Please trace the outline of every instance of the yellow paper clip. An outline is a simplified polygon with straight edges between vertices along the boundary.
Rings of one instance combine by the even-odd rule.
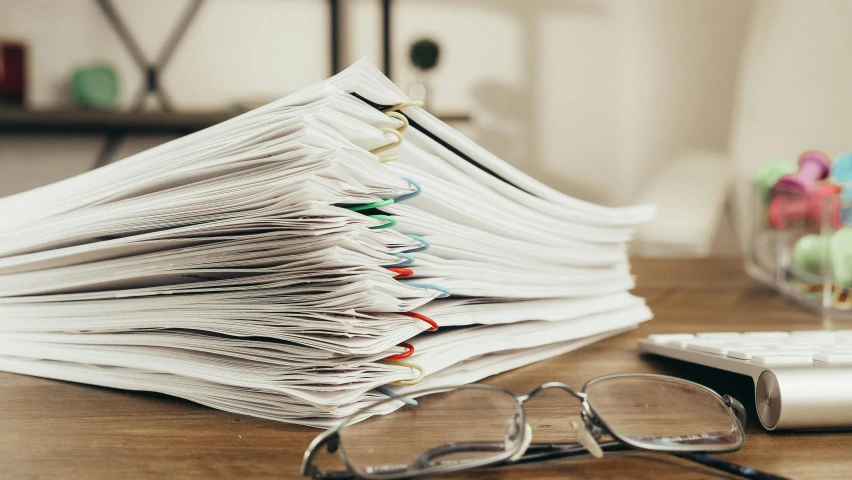
[[[422,101],[409,101],[411,102],[406,102],[395,105],[382,111],[385,113],[393,112],[407,107],[422,107],[425,103]]]
[[[399,386],[409,386],[418,384],[424,378],[425,374],[424,369],[420,366],[416,364],[400,360],[381,360],[382,363],[390,364],[408,367],[419,371],[419,375],[417,378],[410,380],[402,380],[389,383],[388,385]]]
[[[388,116],[399,120],[404,124],[396,130],[400,133],[405,131],[409,126],[409,122],[408,118],[404,115],[400,113],[395,111],[385,113]]]
[[[402,134],[397,130],[392,128],[384,127],[379,129],[384,133],[392,135],[396,137],[395,141],[387,145],[371,150],[371,153],[378,156],[379,153],[392,149],[400,145],[403,141]],[[379,160],[383,163],[398,159],[400,155],[396,154],[392,154],[385,156],[379,156]]]

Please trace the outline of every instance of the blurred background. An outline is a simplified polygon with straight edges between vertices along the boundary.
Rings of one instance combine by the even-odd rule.
[[[852,121],[852,28],[852,2],[841,0],[524,0],[0,0],[0,197],[72,176],[220,121],[322,80],[362,57],[369,58],[411,96],[426,99],[425,107],[523,171],[573,196],[611,206],[651,201],[660,205],[660,215],[640,232],[635,250],[643,255],[690,256],[738,252],[744,233],[747,186],[761,164],[774,159],[794,158],[805,149],[821,149],[833,156],[849,147]]]

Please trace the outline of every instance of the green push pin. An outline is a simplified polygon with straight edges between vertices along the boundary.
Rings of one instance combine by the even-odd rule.
[[[757,173],[757,177],[755,182],[760,192],[761,197],[765,204],[769,202],[769,191],[777,182],[784,175],[796,173],[798,169],[797,165],[793,162],[785,160],[774,160],[762,166]]]
[[[830,245],[826,245],[826,237],[814,234],[802,236],[796,243],[793,252],[793,262],[796,267],[804,271],[817,275],[821,275],[826,247],[830,247],[830,256],[834,285],[841,287],[852,287],[852,228],[842,228],[831,236]]]
[[[852,286],[852,228],[843,228],[833,234],[831,240],[831,258],[833,275],[835,280],[835,284],[842,287],[848,287]]]
[[[821,275],[824,259],[824,254],[827,246],[826,244],[827,238],[823,236],[815,234],[809,234],[801,237],[796,243],[793,250],[793,264],[800,270],[816,275]]]

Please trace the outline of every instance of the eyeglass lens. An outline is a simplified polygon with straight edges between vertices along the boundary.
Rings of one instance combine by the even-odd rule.
[[[409,474],[442,467],[460,469],[473,462],[496,458],[519,445],[523,438],[523,416],[516,398],[507,392],[496,389],[462,387],[451,391],[418,397],[418,405],[407,405],[390,414],[374,416],[359,423],[347,424],[339,432],[341,445],[349,466],[359,474],[371,476]]]
[[[587,400],[594,411],[614,434],[640,447],[656,449],[675,449],[689,451],[723,450],[736,448],[743,443],[743,433],[741,427],[718,396],[700,386],[675,379],[650,376],[623,376],[605,378],[589,383],[586,388]]]

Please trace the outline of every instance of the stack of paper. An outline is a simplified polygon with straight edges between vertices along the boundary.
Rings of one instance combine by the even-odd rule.
[[[643,301],[627,292],[632,286],[625,246],[637,226],[653,215],[650,207],[608,208],[585,203],[556,192],[504,163],[412,102],[371,64],[362,61],[325,82],[221,124],[76,177],[0,200],[0,370],[127,389],[162,392],[228,411],[323,427],[392,391],[471,382],[499,372],[550,357],[635,326],[651,316]]]

